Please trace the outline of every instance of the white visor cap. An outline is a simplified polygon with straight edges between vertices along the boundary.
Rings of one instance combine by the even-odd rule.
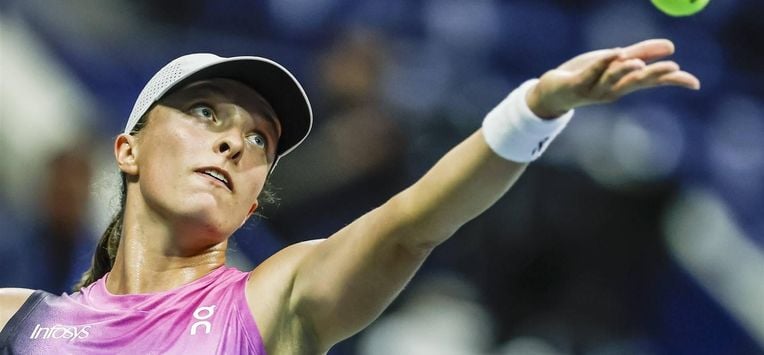
[[[271,172],[279,159],[293,150],[307,137],[312,127],[313,117],[311,106],[303,88],[293,75],[281,65],[269,59],[255,56],[240,56],[227,58],[207,53],[196,53],[182,56],[173,60],[157,72],[149,81],[138,96],[125,127],[124,134],[130,134],[142,116],[159,100],[172,89],[200,80],[216,78],[225,78],[235,80],[247,85],[256,91],[272,106],[281,125],[282,132],[278,142],[276,158],[271,168]]]

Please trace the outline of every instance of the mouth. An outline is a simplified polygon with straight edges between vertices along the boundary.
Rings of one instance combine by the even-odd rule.
[[[233,182],[228,172],[222,169],[215,167],[206,167],[195,170],[195,172],[208,176],[215,180],[219,182],[224,186],[230,191],[233,192],[234,189]]]

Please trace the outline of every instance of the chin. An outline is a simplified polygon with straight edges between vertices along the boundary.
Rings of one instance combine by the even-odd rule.
[[[219,211],[200,210],[188,213],[184,213],[181,218],[186,224],[196,226],[196,228],[201,228],[208,231],[223,235],[232,234],[235,230],[235,225],[230,222],[230,216],[225,216]]]
[[[208,203],[200,203],[184,203],[182,210],[176,210],[176,216],[181,223],[193,229],[208,231],[204,234],[211,234],[227,236],[233,233],[236,229],[237,223],[232,223],[232,213],[227,213],[216,204],[212,205]]]

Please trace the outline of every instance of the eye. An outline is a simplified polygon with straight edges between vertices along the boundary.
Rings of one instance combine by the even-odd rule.
[[[209,106],[205,104],[197,104],[190,109],[190,113],[198,117],[212,121],[217,121],[214,110]]]
[[[264,149],[266,146],[267,141],[266,140],[262,135],[257,133],[254,133],[247,137],[249,141],[259,147]]]

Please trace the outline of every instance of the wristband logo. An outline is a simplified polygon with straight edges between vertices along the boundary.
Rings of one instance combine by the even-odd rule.
[[[74,342],[80,339],[86,339],[89,335],[90,325],[83,326],[81,327],[57,324],[52,327],[43,327],[38,323],[30,336],[30,339],[64,339],[70,342]]]
[[[544,144],[551,138],[547,136],[548,137],[546,137],[538,143],[537,147],[532,150],[531,155],[534,155],[541,154],[539,153],[543,150]]]

